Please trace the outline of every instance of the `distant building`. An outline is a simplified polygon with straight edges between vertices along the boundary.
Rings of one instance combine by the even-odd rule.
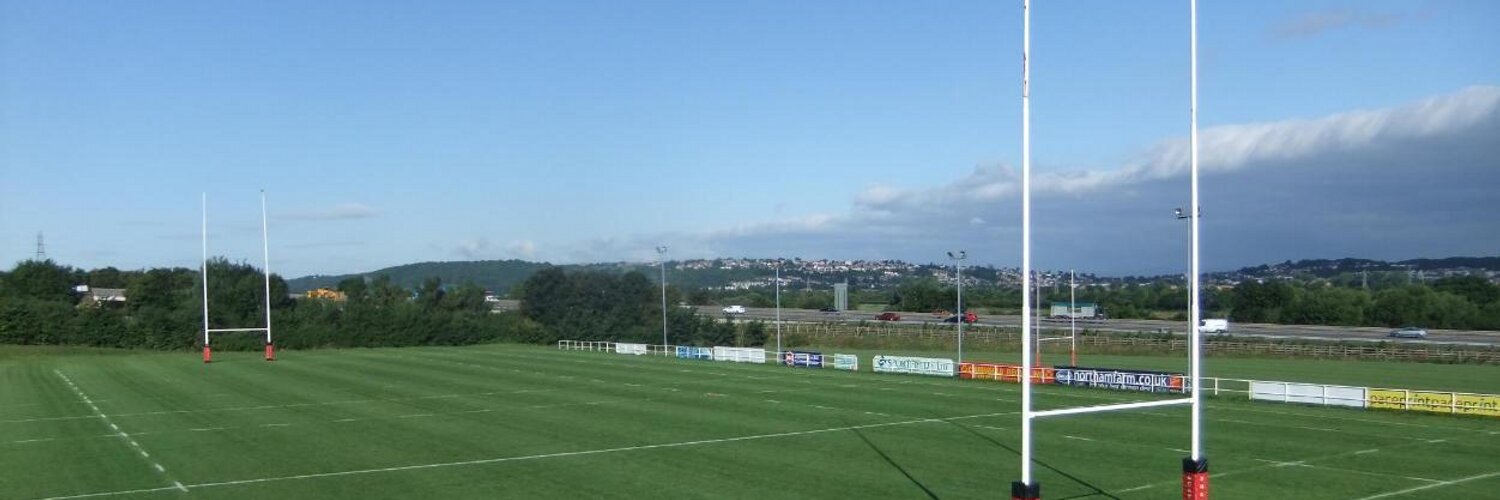
[[[124,304],[127,300],[125,289],[105,288],[96,288],[85,285],[81,285],[74,289],[83,292],[82,300],[79,305],[83,306],[100,307],[106,304]]]
[[[343,292],[326,288],[320,288],[308,291],[304,294],[307,299],[324,300],[329,300],[337,302],[343,302],[347,300],[347,295]]]

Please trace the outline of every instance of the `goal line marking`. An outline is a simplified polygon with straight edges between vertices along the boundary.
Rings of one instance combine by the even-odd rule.
[[[149,453],[133,438],[118,427],[107,414],[103,413],[91,399],[68,377],[59,370],[54,369],[54,373],[63,380],[74,393],[113,431],[115,435],[125,442],[164,479],[171,482],[173,486],[161,489],[167,490],[174,489],[187,492],[187,488],[179,481],[173,479],[163,466],[151,457]]]

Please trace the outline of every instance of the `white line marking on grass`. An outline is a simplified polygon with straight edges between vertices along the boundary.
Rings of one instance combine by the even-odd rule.
[[[210,427],[208,428],[193,428],[188,430],[195,432],[200,432],[213,431],[224,430],[228,427]]]
[[[1448,441],[1448,439],[1444,438],[1442,439],[1436,439],[1428,440],[1425,442],[1434,444],[1443,443]]]
[[[29,443],[40,442],[46,442],[55,440],[57,438],[41,438],[37,439],[29,439],[13,441],[10,443],[15,444]]]
[[[171,477],[163,466],[151,459],[150,454],[133,438],[128,434],[122,431],[80,388],[75,385],[73,381],[59,370],[54,369],[54,373],[66,383],[72,390],[93,412],[99,419],[115,431],[115,435],[124,441],[145,461],[151,466],[165,479],[172,482],[178,488],[186,491],[182,484]]]
[[[1268,463],[1264,465],[1247,467],[1223,472],[1211,472],[1211,478],[1219,478],[1264,470],[1274,468],[1304,465],[1308,462],[1324,460],[1354,455],[1355,451],[1322,455],[1291,462],[1260,459],[1254,459]],[[1120,493],[1130,492],[1159,486],[1169,486],[1178,484],[1177,480],[1165,482],[1153,483],[1117,491]],[[1396,448],[1420,446],[1427,443],[1421,441],[1417,441],[1403,445],[1396,445]]]
[[[1298,426],[1295,428],[1306,430],[1310,430],[1322,432],[1332,432],[1336,433],[1341,431],[1334,429],[1306,426]]]
[[[1439,481],[1435,483],[1397,491],[1385,493],[1364,497],[1358,500],[1370,500],[1394,496],[1446,486],[1493,477],[1500,476],[1500,471],[1446,481]]]
[[[1070,439],[1078,440],[1083,441],[1095,441],[1094,439],[1085,437],[1069,435],[1064,435],[1063,437]]]
[[[332,422],[340,423],[345,422],[350,422],[358,420],[360,420],[356,418],[346,418],[342,419],[334,420]]]
[[[419,464],[381,468],[338,471],[274,477],[258,478],[184,485],[182,489],[189,490],[299,480],[362,475],[454,467],[597,455],[636,451],[677,448],[833,433],[846,431],[927,423],[944,423],[957,420],[992,417],[1014,414],[1016,412],[1000,412],[938,418],[928,418],[797,431],[718,438],[623,447],[550,453],[463,461]],[[51,497],[43,500],[56,500],[136,494],[173,490],[177,487],[126,490]]]
[[[436,415],[435,414],[429,413],[421,413],[415,414],[402,415],[394,418],[402,419],[415,418],[431,417]]]
[[[1355,455],[1360,455],[1379,452],[1381,450],[1377,449],[1368,449],[1366,450],[1362,450],[1354,452]]]

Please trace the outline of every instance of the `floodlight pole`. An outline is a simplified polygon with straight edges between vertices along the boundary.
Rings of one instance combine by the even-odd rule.
[[[1040,325],[1041,323],[1039,315],[1040,305],[1040,289],[1041,285],[1040,272],[1036,272],[1034,277],[1033,284],[1034,290],[1032,290],[1034,335],[1036,340],[1034,361],[1039,367],[1041,364],[1041,359],[1042,355],[1041,350],[1042,335],[1040,331]]]
[[[663,345],[663,355],[667,356],[668,337],[667,314],[666,296],[665,263],[665,254],[668,248],[665,246],[657,246],[656,250],[659,256],[661,283],[661,290]]]
[[[1030,160],[1029,63],[1030,35],[1030,0],[1023,0],[1023,37],[1022,116],[1022,286],[1023,293],[1022,316],[1022,372],[1021,376],[1022,396],[1021,424],[1022,428],[1021,459],[1021,480],[1012,484],[1012,500],[1035,500],[1040,498],[1040,486],[1033,481],[1031,473],[1032,449],[1032,363],[1030,347],[1032,341],[1030,319],[1030,302],[1025,296],[1031,289],[1031,199],[1030,184],[1031,164]]]
[[[270,280],[268,232],[268,220],[267,216],[265,191],[261,190],[263,249],[263,259],[265,306],[265,361],[275,361],[275,351],[272,338]]]
[[[1201,375],[1201,334],[1199,326],[1201,313],[1200,276],[1200,224],[1201,212],[1199,192],[1199,148],[1197,107],[1198,103],[1198,53],[1197,0],[1189,0],[1190,8],[1190,185],[1191,195],[1189,211],[1191,230],[1190,245],[1189,316],[1191,399],[1191,439],[1190,456],[1183,460],[1183,490],[1185,500],[1208,500],[1208,463],[1202,452],[1202,403],[1200,387]]]
[[[783,262],[779,257],[776,262],[775,292],[776,304],[776,333],[777,337],[776,352],[777,360],[781,360],[782,342],[782,321],[781,317],[780,280],[780,269]]]
[[[1070,364],[1077,367],[1077,341],[1076,318],[1077,309],[1076,306],[1076,276],[1074,271],[1070,269],[1070,307],[1069,311],[1071,340],[1070,357]]]
[[[957,360],[960,365],[963,361],[963,325],[965,321],[962,304],[962,263],[966,258],[966,251],[961,250],[956,253],[952,252],[948,252],[948,257],[956,262],[957,289],[956,320],[957,328]]]
[[[210,334],[209,330],[208,303],[207,257],[206,216],[206,192],[203,192],[201,200],[202,225],[201,230],[201,241],[202,255],[200,265],[200,271],[202,290],[203,347],[203,363],[211,362]]]

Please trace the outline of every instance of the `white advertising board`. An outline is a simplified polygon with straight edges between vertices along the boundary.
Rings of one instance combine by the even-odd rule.
[[[648,354],[648,348],[646,344],[630,343],[615,343],[616,353],[622,354],[643,355]]]
[[[950,377],[955,376],[955,364],[953,359],[878,355],[873,358],[874,371],[885,373],[898,373],[943,376]]]
[[[730,347],[717,346],[713,348],[713,359],[717,361],[743,362],[752,363],[765,363],[766,350],[762,348],[752,348]]]
[[[1250,399],[1330,406],[1365,407],[1367,388],[1267,381],[1252,381]]]

